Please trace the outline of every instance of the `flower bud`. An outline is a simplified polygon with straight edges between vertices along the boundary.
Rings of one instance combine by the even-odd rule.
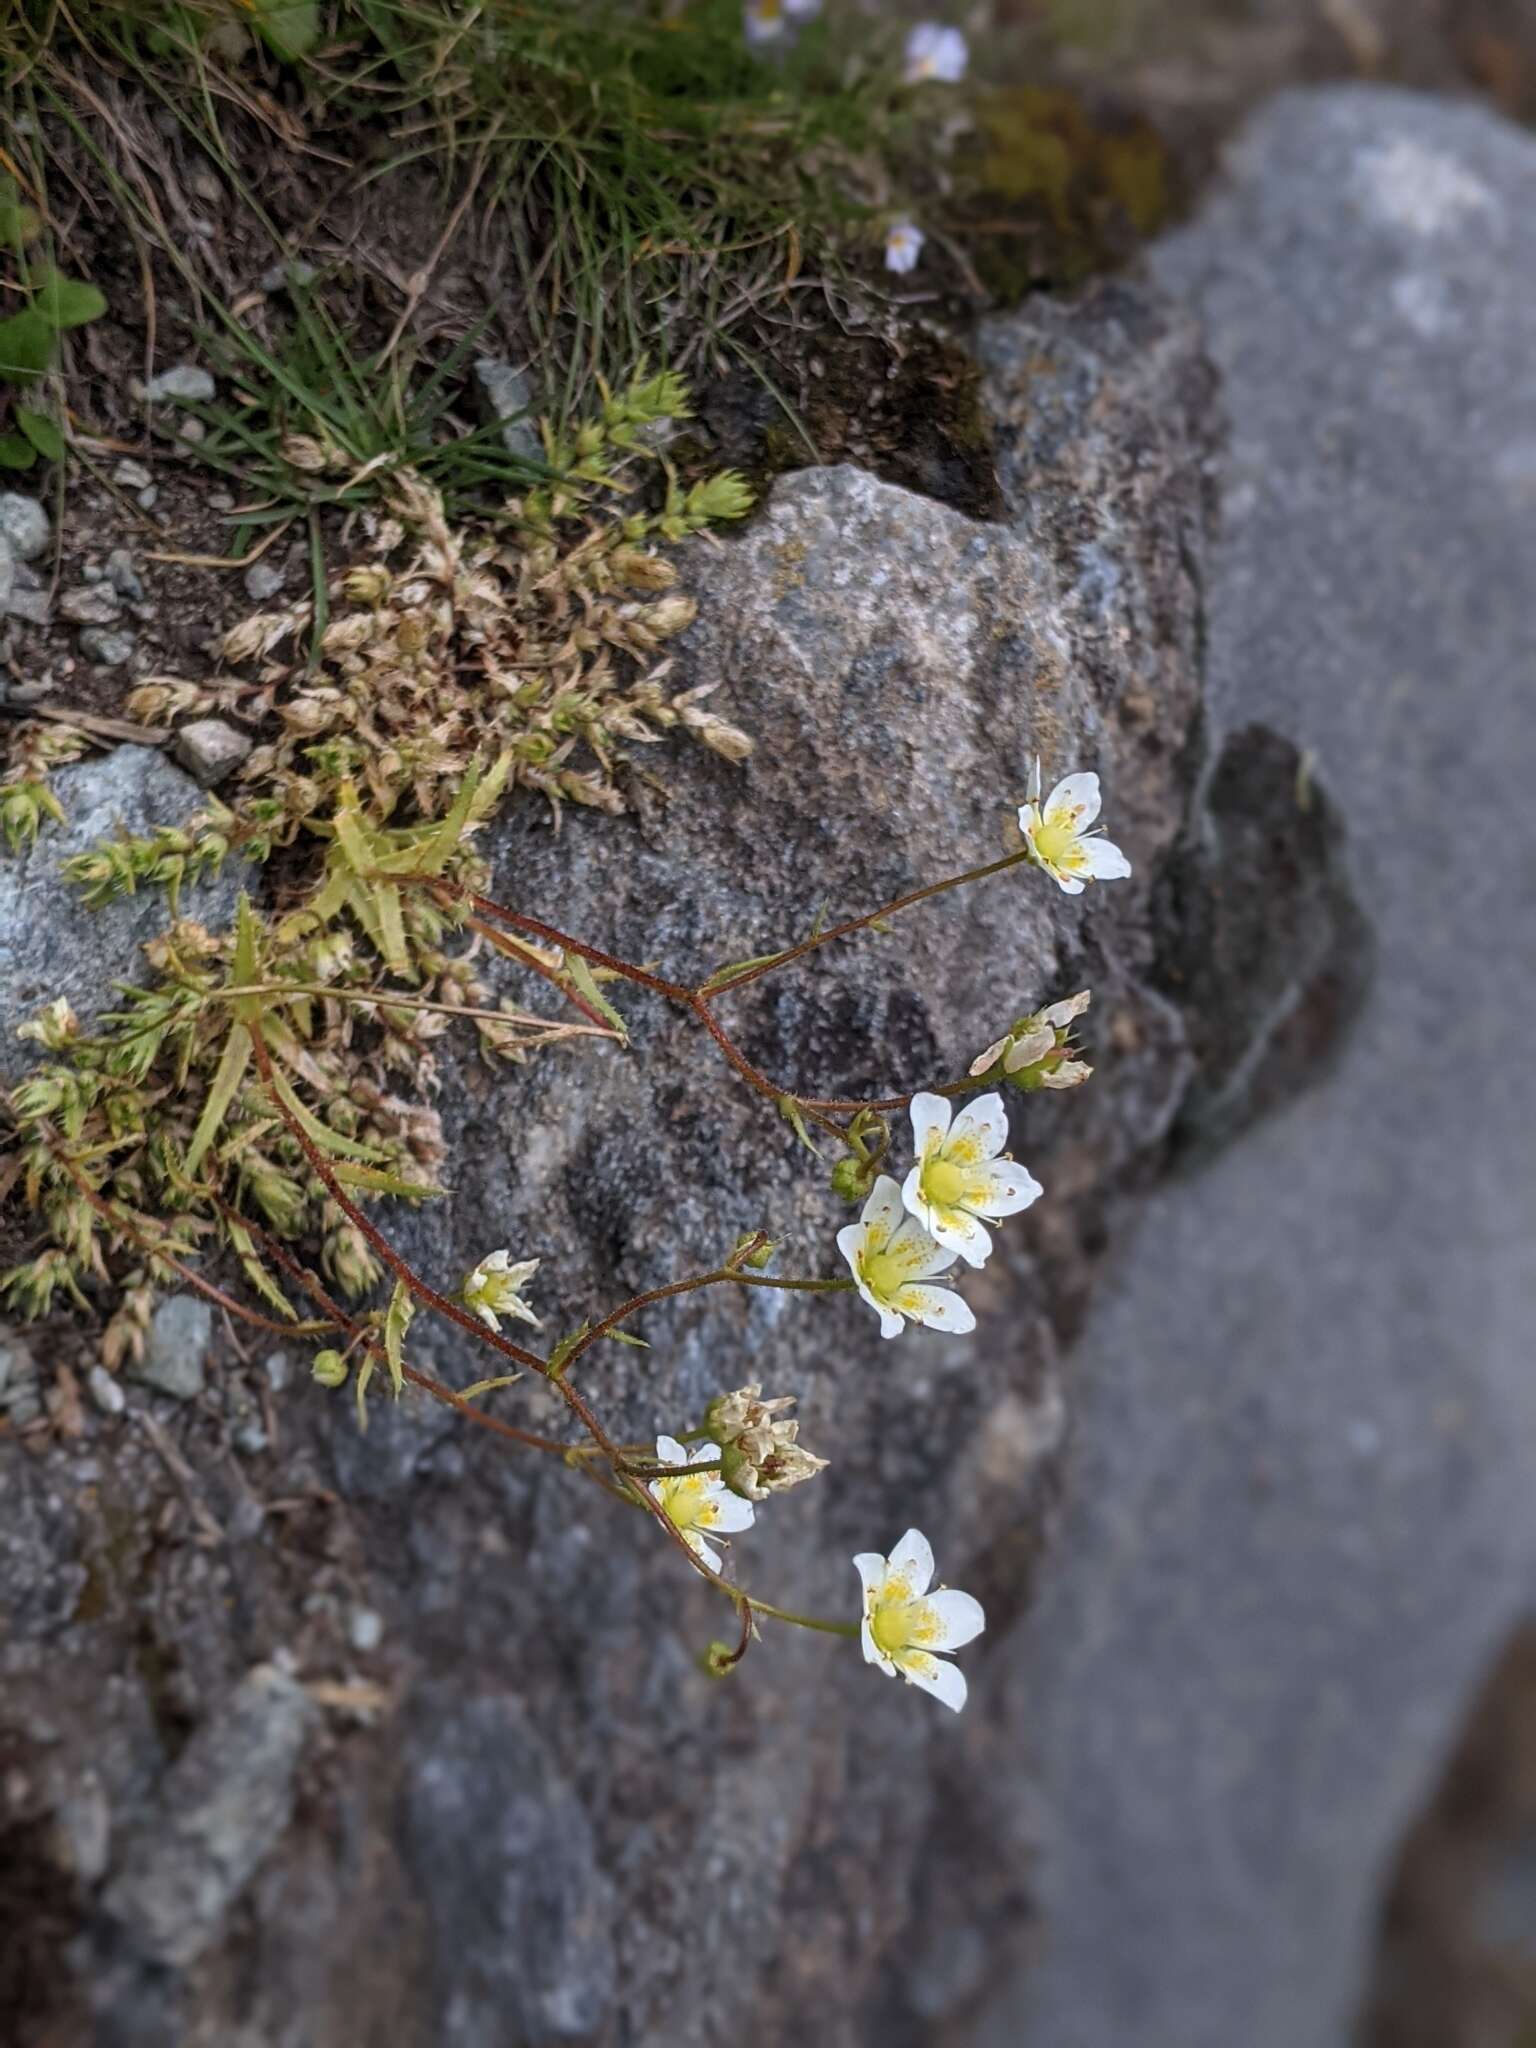
[[[856,1202],[864,1200],[872,1189],[878,1162],[846,1154],[835,1163],[830,1178],[832,1190],[845,1201]]]
[[[325,1349],[316,1354],[312,1366],[312,1377],[322,1386],[328,1389],[334,1389],[342,1385],[347,1378],[349,1368],[343,1355],[335,1349]]]

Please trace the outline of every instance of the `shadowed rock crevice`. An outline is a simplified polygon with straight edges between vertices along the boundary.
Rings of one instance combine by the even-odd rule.
[[[1404,1840],[1386,1886],[1371,1988],[1356,2037],[1356,2048],[1524,2048],[1536,2038],[1536,1621],[1527,1621],[1510,1637],[1476,1694],[1434,1794]]]
[[[1162,934],[1156,980],[1183,1013],[1196,1065],[1170,1133],[1171,1162],[1195,1163],[1230,1141],[1253,1121],[1324,1077],[1370,987],[1373,951],[1370,926],[1352,891],[1342,821],[1296,745],[1261,725],[1251,725],[1225,739],[1186,840],[1161,876],[1153,913]]]

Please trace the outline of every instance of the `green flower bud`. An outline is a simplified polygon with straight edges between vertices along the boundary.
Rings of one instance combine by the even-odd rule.
[[[312,1367],[312,1377],[322,1386],[332,1390],[339,1387],[346,1381],[349,1368],[343,1355],[335,1349],[325,1349],[316,1354]]]
[[[876,1162],[848,1154],[837,1161],[830,1176],[832,1191],[848,1202],[859,1202],[867,1197],[873,1186]]]

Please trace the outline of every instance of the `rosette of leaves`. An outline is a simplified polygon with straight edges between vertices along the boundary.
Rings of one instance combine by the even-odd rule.
[[[31,467],[38,458],[61,460],[65,442],[52,414],[24,400],[53,365],[61,333],[101,317],[107,308],[104,296],[95,285],[66,277],[46,260],[29,261],[25,252],[41,229],[36,211],[23,202],[13,179],[0,178],[0,245],[8,246],[18,257],[22,275],[19,287],[27,303],[0,321],[0,468],[17,472]]]

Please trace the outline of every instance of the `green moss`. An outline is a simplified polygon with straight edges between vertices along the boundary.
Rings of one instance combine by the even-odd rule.
[[[1122,261],[1165,222],[1171,209],[1170,160],[1166,146],[1147,122],[1098,123],[1072,93],[1025,86],[987,91],[977,102],[977,139],[962,170],[967,190],[959,228],[981,282],[1001,304],[1014,304],[1026,291],[1049,285],[1069,285]]]

